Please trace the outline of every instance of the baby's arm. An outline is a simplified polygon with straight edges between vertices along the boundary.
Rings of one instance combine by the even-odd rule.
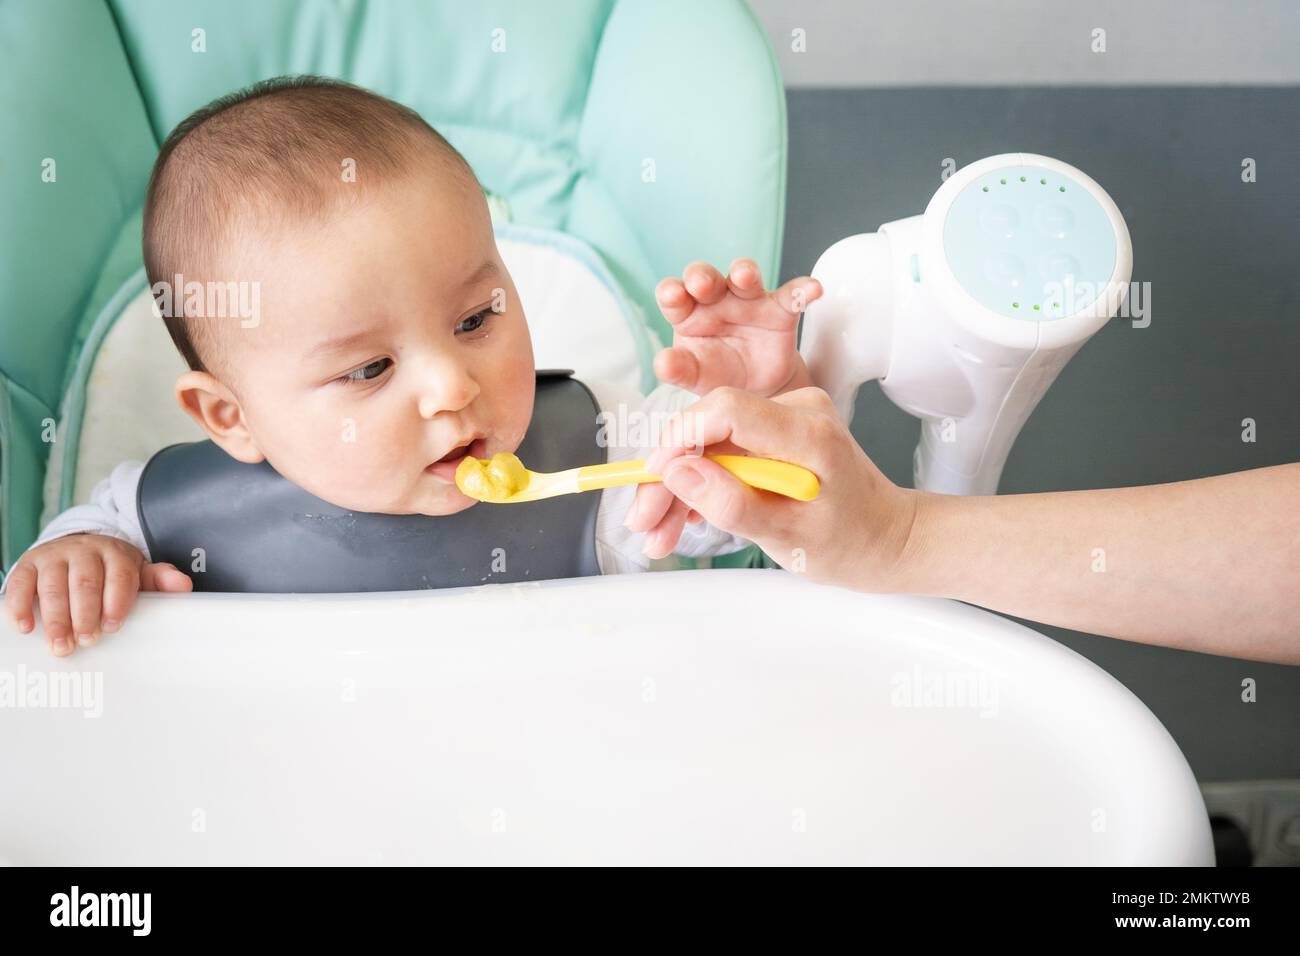
[[[31,548],[21,556],[4,580],[4,605],[19,632],[28,633],[34,628],[33,602],[39,600],[47,644],[56,656],[67,656],[76,645],[92,646],[103,632],[114,633],[129,612],[139,590],[190,591],[190,578],[169,564],[150,563],[135,507],[135,492],[143,466],[137,461],[121,464],[93,491],[90,502],[67,510],[51,521]]]

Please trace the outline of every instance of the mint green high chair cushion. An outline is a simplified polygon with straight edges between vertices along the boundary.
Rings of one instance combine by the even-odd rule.
[[[349,80],[414,107],[462,152],[512,223],[569,234],[594,249],[646,323],[667,342],[671,335],[653,301],[654,284],[698,258],[723,266],[739,255],[753,256],[770,278],[777,276],[783,221],[786,144],[783,86],[761,29],[741,0],[568,0],[560,6],[526,1],[481,4],[431,0],[228,0],[224,2],[162,3],[145,0],[6,0],[0,8],[0,234],[0,558],[7,569],[38,532],[42,485],[53,444],[69,438],[53,429],[103,318],[123,309],[122,290],[140,267],[136,218],[159,142],[188,113],[220,95],[277,74],[314,73]]]

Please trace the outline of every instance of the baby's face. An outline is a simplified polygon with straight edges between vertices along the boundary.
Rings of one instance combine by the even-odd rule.
[[[365,512],[451,514],[475,503],[454,486],[455,466],[465,452],[481,457],[518,448],[532,415],[534,395],[533,353],[523,310],[497,250],[485,201],[478,188],[427,175],[381,188],[322,225],[249,236],[239,252],[238,274],[261,277],[260,321],[256,327],[223,329],[227,376],[258,449],[279,473],[320,498],[344,508]]]

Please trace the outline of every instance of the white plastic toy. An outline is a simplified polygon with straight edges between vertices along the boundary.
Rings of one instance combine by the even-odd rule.
[[[847,237],[824,252],[812,272],[824,286],[824,296],[806,309],[801,347],[814,381],[831,395],[845,420],[850,421],[859,386],[874,379],[899,407],[923,419],[914,461],[915,485],[919,489],[952,494],[995,494],[1011,444],[1044,393],[1079,347],[1119,311],[1131,279],[1132,253],[1128,229],[1114,201],[1092,178],[1068,164],[1036,154],[1010,153],[984,159],[957,171],[941,186],[921,215],[882,225],[878,232]]]

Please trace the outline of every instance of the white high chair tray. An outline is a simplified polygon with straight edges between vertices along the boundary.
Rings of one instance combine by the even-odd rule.
[[[870,596],[812,584],[783,571],[715,570],[632,575],[421,593],[310,596],[144,595],[123,632],[61,661],[50,657],[40,636],[21,636],[0,623],[0,667],[16,694],[0,715],[0,857],[14,864],[544,864],[1214,864],[1208,819],[1189,766],[1163,726],[1126,688],[1084,658],[1026,627],[949,600]],[[39,707],[33,687],[68,673],[85,697]]]

